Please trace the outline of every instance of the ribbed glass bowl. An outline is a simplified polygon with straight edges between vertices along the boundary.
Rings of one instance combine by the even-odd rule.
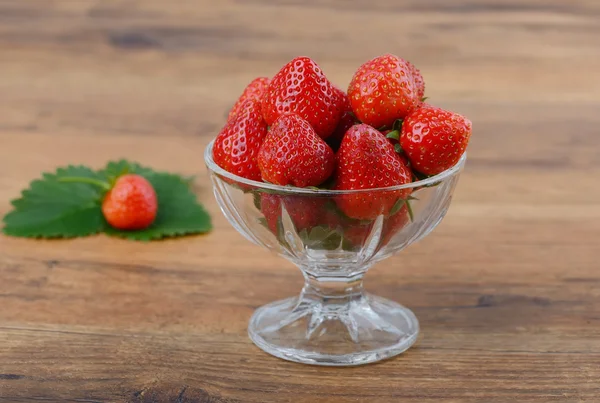
[[[280,186],[249,180],[225,171],[213,161],[212,142],[206,148],[204,157],[212,181],[214,194],[223,213],[236,230],[252,242],[272,251],[296,264],[304,275],[305,283],[300,295],[268,304],[258,309],[251,318],[248,331],[253,342],[264,351],[283,359],[310,364],[340,366],[360,365],[377,361],[402,353],[416,341],[419,331],[418,321],[411,311],[398,303],[367,293],[363,290],[363,277],[374,263],[389,257],[429,234],[441,221],[449,207],[454,189],[466,160],[466,153],[454,167],[428,179],[399,186],[377,189],[346,191],[318,190]],[[371,220],[351,219],[341,212],[337,203],[346,198],[361,198],[377,205],[378,201],[397,196],[398,200],[387,214],[381,213]]]

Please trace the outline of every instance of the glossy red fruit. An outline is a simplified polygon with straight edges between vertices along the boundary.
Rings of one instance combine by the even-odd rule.
[[[341,101],[342,108],[343,112],[337,126],[331,136],[326,139],[327,143],[331,146],[334,151],[337,151],[345,134],[349,128],[358,123],[353,113],[349,98],[345,92],[341,90],[334,86],[334,90]]]
[[[382,131],[382,133],[394,147],[395,151],[398,153],[399,157],[404,164],[408,166],[409,166],[409,161],[406,156],[401,150],[401,148],[399,144],[399,138],[400,134],[398,130],[388,130],[390,129]],[[391,137],[387,135],[390,133],[395,133],[395,136]]]
[[[384,246],[388,244],[394,236],[404,228],[409,222],[410,218],[407,207],[403,206],[394,214],[390,216],[385,218],[383,226],[382,233],[381,245]]]
[[[335,231],[343,236],[343,249],[350,250],[360,249],[364,241],[368,236],[373,222],[362,222],[359,220],[352,219],[346,216],[334,208],[328,207],[324,209],[320,219],[320,224],[326,227],[330,230]]]
[[[376,128],[390,127],[396,119],[402,119],[419,105],[420,100],[413,76],[413,70],[405,60],[391,54],[387,54],[371,60],[361,66],[355,73],[348,87],[348,94],[354,113],[359,120]]]
[[[113,227],[122,230],[140,230],[149,227],[154,221],[157,213],[158,205],[157,197],[154,189],[150,182],[140,175],[132,174],[127,174],[118,178],[113,186],[106,194],[103,200],[102,207],[103,214],[107,222]]]
[[[257,158],[260,147],[267,133],[267,126],[262,117],[261,112],[261,106],[259,101],[255,99],[250,99],[243,104],[234,118],[229,121],[221,131],[216,138],[213,147],[213,157],[216,164],[227,171],[236,175],[253,180],[260,181],[261,177],[257,162]]]
[[[419,69],[416,68],[413,64],[408,61],[406,61],[412,73],[419,101],[423,99],[425,95],[425,83],[421,73]]]
[[[314,227],[319,225],[319,219],[326,202],[325,198],[294,196],[286,196],[275,194],[262,193],[261,196],[261,210],[269,228],[275,235],[278,235],[278,223],[282,216],[283,211],[281,207],[284,207],[292,222],[297,232]]]
[[[453,166],[457,163],[467,147],[472,129],[472,122],[461,115],[425,104],[423,106],[409,115],[403,123],[400,139],[401,147],[408,158],[413,169],[427,175],[435,175]]]
[[[326,138],[332,133],[337,125],[342,113],[342,108],[340,100],[334,91],[334,87],[328,80],[318,65],[311,59],[307,57],[298,57],[286,64],[272,79],[262,100],[262,111],[267,124],[272,125],[282,114],[294,113],[306,120],[321,138]]]
[[[270,79],[266,77],[260,77],[253,79],[244,90],[242,94],[234,105],[230,111],[228,115],[228,121],[236,117],[242,108],[243,104],[247,101],[252,99],[260,101],[262,97],[266,91],[270,82]]]
[[[308,122],[296,115],[288,114],[281,116],[274,122],[261,147],[258,156],[258,164],[263,180],[278,185],[291,185],[299,187],[318,186],[326,180],[331,175],[334,168],[335,160],[334,154],[330,147],[317,135]]]
[[[371,189],[382,188],[410,183],[412,175],[410,170],[401,160],[391,144],[382,133],[365,124],[360,124],[352,127],[345,135],[336,157],[337,167],[334,176],[336,190]],[[374,219],[381,214],[388,214],[399,198],[405,198],[411,193],[410,188],[394,191],[378,191],[344,195],[336,197],[336,202],[339,208],[349,217],[362,220],[367,219]]]

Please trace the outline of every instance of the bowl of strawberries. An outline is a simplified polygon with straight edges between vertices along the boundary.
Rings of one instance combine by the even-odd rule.
[[[268,249],[296,264],[304,275],[305,283],[300,295],[271,303],[259,308],[251,318],[248,331],[253,342],[264,351],[286,360],[317,365],[346,366],[371,363],[400,354],[414,344],[419,334],[419,322],[410,310],[396,302],[367,293],[363,288],[363,277],[374,264],[395,254],[430,233],[443,218],[449,207],[453,192],[466,159],[465,151],[471,134],[471,122],[461,115],[424,103],[424,78],[411,62],[387,53],[365,63],[355,73],[346,92],[333,85],[314,61],[307,57],[298,57],[289,62],[272,78],[259,77],[249,84],[230,112],[225,126],[205,150],[205,159],[219,206],[232,225],[251,242]]]

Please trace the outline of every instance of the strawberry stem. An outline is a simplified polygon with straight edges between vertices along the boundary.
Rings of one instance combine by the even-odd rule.
[[[396,119],[393,124],[392,126],[392,130],[400,132],[402,128],[403,120],[404,119]]]
[[[83,177],[62,177],[57,179],[59,182],[74,183],[84,183],[94,185],[106,191],[110,190],[111,187],[109,183],[99,180],[91,178]]]

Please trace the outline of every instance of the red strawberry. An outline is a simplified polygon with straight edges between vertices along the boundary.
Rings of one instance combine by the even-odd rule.
[[[265,92],[268,87],[270,80],[266,77],[258,77],[251,82],[244,90],[242,94],[237,101],[230,111],[227,120],[231,120],[236,117],[242,108],[243,104],[248,100],[253,99],[260,101]]]
[[[393,146],[380,132],[365,124],[360,124],[352,127],[345,135],[336,157],[337,161],[337,168],[335,174],[335,189],[343,190],[364,189],[373,189],[405,184],[411,182],[411,171],[400,159]],[[380,214],[387,214],[399,198],[406,198],[410,193],[410,188],[397,191],[384,191],[378,190],[371,193],[362,193],[344,195],[336,198],[337,205],[347,216],[357,219],[374,219]]]
[[[257,162],[257,158],[260,147],[267,133],[267,127],[261,115],[261,106],[259,101],[255,99],[250,99],[243,103],[235,117],[228,122],[218,135],[214,142],[213,151],[213,157],[216,164],[227,171],[242,177],[254,180],[260,181],[261,177]]]
[[[359,220],[355,220],[347,217],[342,213],[334,208],[325,207],[319,221],[321,225],[327,227],[331,230],[341,234],[343,238],[343,248],[347,250],[353,250],[358,249],[362,246],[364,241],[367,237],[372,226],[372,222],[363,223]]]
[[[394,236],[404,228],[409,221],[410,217],[409,216],[407,207],[403,206],[399,211],[389,217],[385,218],[382,231],[382,236],[381,245],[383,246],[387,245]]]
[[[343,112],[337,126],[331,136],[327,137],[327,143],[331,146],[333,150],[337,150],[342,140],[344,135],[350,127],[357,123],[357,122],[351,107],[350,101],[346,93],[334,86],[334,90],[339,98],[341,99],[342,108]]]
[[[308,122],[296,115],[288,114],[281,116],[274,122],[261,147],[258,156],[258,165],[264,181],[280,185],[291,185],[299,187],[317,186],[324,182],[331,174],[334,168],[335,160],[333,152],[329,146],[318,136]]]
[[[400,139],[401,146],[411,163],[413,169],[427,175],[435,175],[455,165],[459,160],[466,148],[472,131],[472,125],[471,121],[458,114],[425,104],[406,118],[403,124]]]
[[[413,71],[406,61],[393,55],[387,54],[376,58],[362,65],[355,73],[348,88],[348,93],[355,115],[359,120],[376,128],[389,127],[397,119],[403,118],[419,105],[420,100],[413,76]]]
[[[274,194],[263,193],[261,196],[261,210],[266,220],[269,229],[276,235],[278,235],[278,221],[282,216],[282,205],[284,206],[291,219],[294,226],[298,232],[304,229],[309,229],[319,224],[319,218],[326,202],[324,198],[296,196],[285,196]]]
[[[330,83],[316,63],[308,57],[298,57],[286,64],[273,78],[262,100],[262,111],[267,124],[272,125],[281,114],[294,113],[307,120],[321,138],[327,138],[334,130],[342,113],[342,106],[334,91],[334,86]]]
[[[153,222],[156,216],[158,205],[156,193],[152,185],[144,177],[134,174],[127,174],[118,178],[112,188],[108,191],[103,200],[102,207],[103,214],[107,222],[113,227],[122,230],[139,230],[149,227]]]
[[[421,73],[419,69],[418,69],[411,63],[407,61],[406,61],[411,70],[413,77],[418,97],[419,100],[422,100],[424,98],[425,90],[425,83]]]

